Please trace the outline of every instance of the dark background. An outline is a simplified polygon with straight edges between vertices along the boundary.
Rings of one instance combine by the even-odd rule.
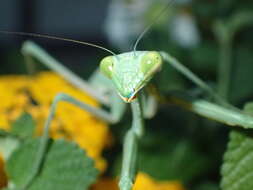
[[[91,0],[77,0],[73,1],[69,0],[64,1],[58,0],[51,1],[49,0],[26,0],[22,1],[18,0],[5,0],[1,2],[0,13],[0,30],[11,31],[19,31],[53,35],[101,44],[103,46],[107,46],[106,39],[103,30],[103,26],[108,4],[108,0],[98,1],[95,3]],[[99,53],[103,56],[106,54],[100,50],[71,43],[54,40],[34,38],[23,36],[0,34],[0,73],[23,73],[25,69],[20,65],[14,64],[12,60],[19,56],[18,52],[23,41],[27,39],[31,39],[37,42],[50,53],[61,60],[73,70],[86,73],[86,71],[80,71],[80,67],[84,68],[83,64],[88,65],[91,55],[98,57]],[[88,74],[96,65],[90,66],[93,68],[87,69]],[[100,60],[95,58],[98,62]]]

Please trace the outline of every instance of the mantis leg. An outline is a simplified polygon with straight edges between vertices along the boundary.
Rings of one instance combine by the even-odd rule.
[[[191,111],[199,115],[207,118],[213,120],[223,123],[230,126],[239,126],[247,129],[252,128],[253,128],[253,117],[244,113],[239,110],[239,111],[227,108],[204,100],[193,100],[189,98],[181,98],[173,96],[169,97],[169,102],[171,102],[182,107]]]
[[[50,110],[49,115],[45,123],[43,131],[43,135],[41,139],[41,143],[39,147],[37,155],[37,159],[34,164],[34,167],[31,174],[27,184],[26,183],[25,187],[28,187],[34,178],[38,173],[40,167],[43,161],[45,152],[47,148],[49,136],[49,131],[50,125],[53,119],[58,103],[63,101],[68,102],[77,106],[84,110],[89,112],[96,116],[97,117],[109,123],[115,123],[119,120],[121,115],[116,112],[115,114],[116,108],[114,108],[109,112],[102,110],[103,109],[93,107],[78,100],[66,94],[62,93],[59,93],[55,98],[51,106]]]
[[[170,97],[170,101],[183,107],[197,114],[216,121],[232,126],[240,126],[244,128],[253,128],[253,117],[245,114],[240,110],[229,104],[218,95],[203,81],[193,73],[189,69],[185,67],[174,58],[165,52],[161,52],[163,58],[175,68],[182,73],[200,87],[209,93],[215,98],[217,102],[221,104],[222,106],[203,100],[194,100],[175,97]]]
[[[133,121],[132,126],[128,131],[125,137],[123,149],[123,158],[121,175],[119,183],[120,190],[131,190],[135,180],[137,168],[136,167],[138,143],[139,140],[143,134],[143,129],[144,127],[142,118],[142,112],[139,100],[136,98],[131,104],[132,111],[133,115]]]
[[[114,121],[117,122],[121,117],[125,109],[125,104],[120,100],[119,99],[115,92],[111,92],[111,89],[108,96],[104,96],[106,95],[97,89],[101,87],[96,87],[94,88],[89,84],[93,82],[92,81],[88,83],[64,66],[51,56],[45,51],[37,45],[31,41],[27,41],[23,44],[22,51],[27,62],[32,66],[31,62],[33,57],[37,58],[40,61],[45,65],[54,71],[59,74],[73,85],[89,94],[94,98],[98,100],[101,103],[110,107],[111,109],[112,117],[117,119]],[[106,80],[105,82],[105,78],[101,78],[101,74],[95,73],[93,76],[93,81],[95,81],[93,85],[95,85],[95,83],[103,83],[105,87],[110,85]]]
[[[155,115],[157,111],[158,103],[156,99],[152,94],[148,93],[142,93],[141,96],[141,100],[142,104],[140,105],[142,105],[143,115],[144,118],[149,119],[153,117],[155,116],[153,115]]]
[[[57,73],[67,80],[73,85],[89,94],[90,95],[95,98],[101,103],[105,104],[106,106],[109,102],[109,100],[101,93],[97,90],[93,89],[90,85],[81,78],[64,66],[51,56],[45,51],[37,45],[31,41],[27,41],[23,44],[22,48],[22,52],[25,58],[26,62],[32,67],[31,60],[32,62],[32,57],[36,58],[49,68]]]
[[[165,61],[167,62],[177,70],[183,74],[189,79],[202,89],[207,92],[214,97],[217,102],[222,105],[226,107],[229,107],[235,109],[232,105],[229,104],[224,100],[217,94],[214,92],[212,88],[211,88],[202,80],[196,75],[192,72],[186,67],[173,57],[167,53],[165,52],[160,52]]]

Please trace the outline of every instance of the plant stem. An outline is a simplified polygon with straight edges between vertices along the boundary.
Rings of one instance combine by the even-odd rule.
[[[229,94],[230,88],[231,82],[230,84],[231,79],[232,61],[232,41],[230,37],[226,37],[228,38],[222,39],[220,41],[220,54],[218,70],[218,94],[223,98],[226,100],[229,100]]]

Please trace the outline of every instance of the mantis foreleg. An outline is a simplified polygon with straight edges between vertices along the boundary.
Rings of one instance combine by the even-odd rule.
[[[121,190],[131,190],[134,183],[135,178],[137,170],[136,166],[137,156],[138,142],[141,137],[142,137],[144,128],[142,112],[139,100],[138,99],[138,98],[132,102],[131,105],[133,116],[133,121],[132,126],[128,131],[125,138],[124,142],[123,153],[123,158],[121,174],[120,183],[119,181],[119,186]]]
[[[39,148],[36,161],[35,161],[33,170],[27,183],[23,189],[27,188],[39,172],[39,169],[42,164],[45,152],[46,151],[48,142],[50,125],[55,113],[56,108],[59,102],[63,101],[68,102],[77,106],[89,112],[98,118],[102,119],[108,123],[117,123],[122,116],[125,110],[126,104],[121,101],[115,91],[111,90],[110,86],[106,87],[105,85],[106,92],[106,96],[98,90],[96,83],[100,85],[107,84],[105,79],[99,77],[100,75],[95,73],[93,76],[92,85],[95,85],[95,88],[76,75],[71,71],[62,65],[45,51],[38,46],[32,42],[27,41],[23,46],[22,51],[25,57],[25,61],[29,61],[30,66],[33,66],[32,61],[32,57],[34,57],[40,61],[48,67],[54,71],[59,74],[75,86],[88,93],[95,98],[108,107],[109,107],[110,111],[106,111],[99,108],[95,108],[77,100],[69,95],[61,93],[56,96],[51,106],[49,115],[45,124],[43,134]]]
[[[51,56],[45,51],[37,45],[31,41],[27,41],[23,44],[22,48],[22,52],[25,57],[25,61],[32,62],[31,57],[34,57],[40,61],[49,68],[59,74],[73,85],[87,93],[98,100],[100,102],[106,104],[108,104],[109,100],[102,94],[97,90],[95,90],[86,82],[81,78],[64,66]],[[31,63],[30,64],[32,67]]]
[[[212,120],[219,121],[217,122],[223,123],[230,126],[239,126],[245,128],[253,128],[253,117],[244,113],[243,112],[227,108],[213,103],[203,100],[194,100],[176,97],[175,96],[171,96],[170,98],[169,96],[169,102],[171,102],[181,106],[184,108],[189,110],[197,114]]]
[[[147,119],[154,117],[154,115],[155,115],[157,111],[158,103],[156,99],[152,94],[148,93],[142,93],[141,99],[141,103],[143,110],[142,108],[143,112],[143,117]]]
[[[188,100],[172,97],[171,101],[182,106],[187,109],[207,118],[218,121],[225,124],[232,126],[240,126],[246,128],[253,128],[253,119],[252,117],[242,113],[239,109],[229,104],[218,95],[203,81],[197,76],[179,62],[174,58],[165,52],[160,52],[165,60],[176,69],[183,74],[201,88],[212,95],[221,106],[204,100]]]
[[[226,107],[229,107],[235,109],[232,105],[229,104],[224,100],[217,94],[213,91],[213,89],[208,86],[205,82],[192,72],[186,67],[173,57],[167,53],[165,52],[160,52],[164,60],[167,62],[177,70],[184,75],[190,80],[193,82],[202,89],[208,93],[212,96],[213,96],[216,101],[220,104]]]
[[[49,128],[55,114],[56,109],[59,102],[64,102],[62,101],[68,102],[75,105],[84,110],[89,112],[98,118],[99,118],[109,123],[113,123],[117,122],[120,118],[118,117],[122,116],[116,112],[115,114],[116,109],[112,109],[111,112],[109,112],[102,110],[103,109],[93,107],[74,98],[66,94],[62,93],[59,93],[55,98],[51,106],[49,114],[43,130],[43,135],[41,139],[41,143],[38,150],[37,157],[37,158],[34,164],[34,167],[31,174],[27,184],[25,185],[23,189],[26,189],[37,175],[39,171],[39,169],[43,161],[44,156],[47,148],[49,136]]]

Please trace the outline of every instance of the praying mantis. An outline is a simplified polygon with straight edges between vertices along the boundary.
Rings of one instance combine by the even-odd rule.
[[[58,103],[64,101],[75,105],[89,112],[98,118],[103,120],[110,124],[114,124],[120,121],[124,114],[127,104],[131,104],[132,118],[132,125],[125,135],[123,151],[123,157],[121,175],[119,183],[120,190],[131,190],[134,183],[137,170],[136,165],[138,150],[138,142],[144,134],[144,119],[152,117],[155,114],[157,101],[156,97],[152,94],[147,94],[145,88],[159,72],[163,67],[164,64],[168,64],[180,72],[215,99],[215,103],[200,99],[194,100],[183,99],[175,96],[170,96],[170,101],[204,117],[224,123],[233,126],[241,126],[245,128],[249,128],[253,127],[253,118],[243,113],[239,110],[230,105],[216,94],[208,85],[171,55],[166,52],[150,51],[137,51],[136,47],[138,40],[133,51],[121,54],[117,54],[105,48],[89,43],[49,36],[32,34],[31,36],[46,37],[62,40],[75,42],[99,48],[108,52],[113,55],[103,58],[100,64],[100,71],[96,70],[89,80],[85,81],[76,75],[60,63],[40,47],[34,43],[30,41],[25,42],[22,47],[22,52],[27,63],[32,64],[33,58],[37,59],[51,69],[59,74],[72,84],[89,94],[102,104],[108,108],[108,110],[92,107],[82,102],[67,94],[60,93],[54,99],[51,106],[49,115],[45,123],[43,137],[37,155],[37,160],[34,164],[34,168],[29,181],[31,182],[38,173],[40,165],[43,163],[43,155],[45,154],[48,143],[50,125],[55,113]],[[139,39],[145,34],[142,32]]]

